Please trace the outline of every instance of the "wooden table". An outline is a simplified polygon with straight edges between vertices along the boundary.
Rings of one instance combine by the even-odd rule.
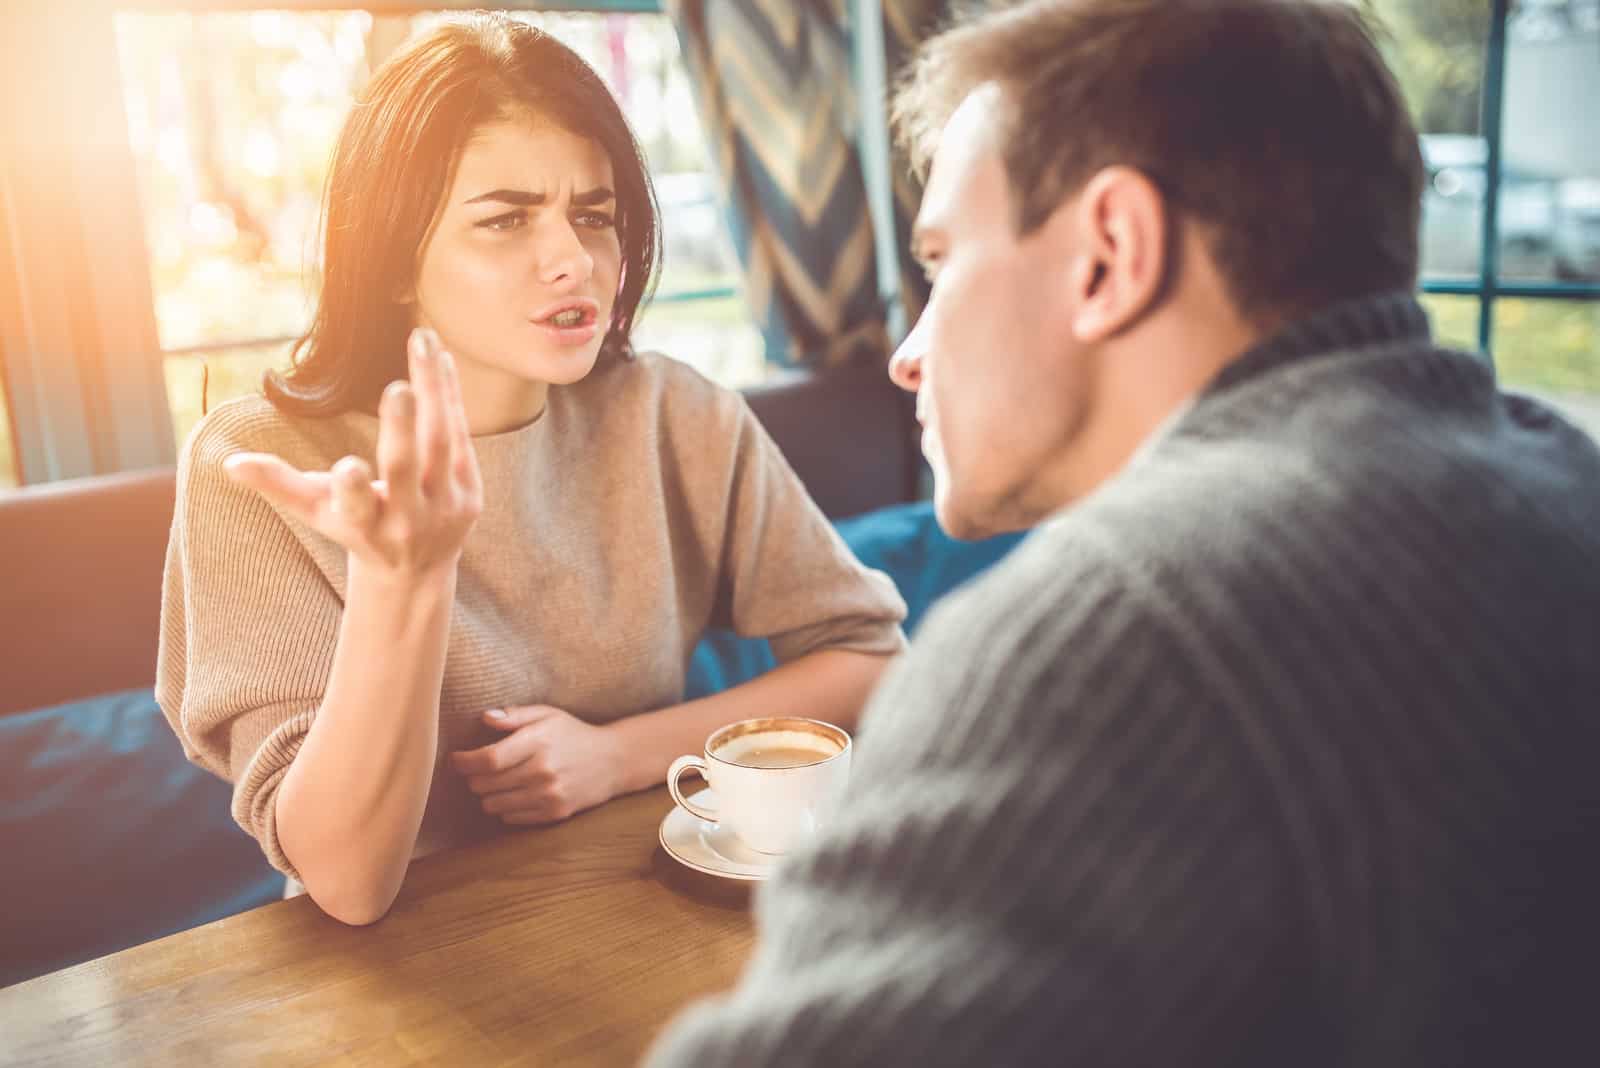
[[[0,990],[0,1063],[111,1065],[501,1065],[618,1065],[635,1063],[664,1024],[693,998],[731,986],[753,942],[747,888],[683,869],[663,853],[655,836],[671,799],[660,789],[614,801],[554,828],[518,833],[417,861],[390,915],[373,927],[352,929],[324,916],[307,897],[277,903]]]

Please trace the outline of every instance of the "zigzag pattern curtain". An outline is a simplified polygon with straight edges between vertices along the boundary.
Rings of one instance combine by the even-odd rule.
[[[929,286],[921,268],[911,256],[910,234],[921,201],[922,187],[911,170],[909,162],[896,147],[892,163],[896,242],[899,253],[900,294],[907,328],[914,323],[927,299]],[[946,22],[951,6],[950,0],[882,0],[886,62],[891,92],[899,73],[920,42],[938,30]],[[887,109],[888,101],[881,101],[879,105]]]
[[[744,271],[746,298],[764,334],[770,359],[819,367],[886,359],[889,343],[876,271],[869,204],[857,147],[858,104],[851,76],[851,53],[843,0],[668,0],[665,6],[676,25],[714,159],[728,196],[735,247]],[[901,60],[940,15],[946,0],[883,0],[885,35],[891,78]],[[902,166],[896,166],[895,195],[905,305],[911,317],[921,308],[925,287],[905,253],[907,233],[921,193]]]

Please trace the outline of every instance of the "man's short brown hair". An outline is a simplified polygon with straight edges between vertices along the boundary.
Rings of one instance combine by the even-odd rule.
[[[1100,168],[1119,164],[1134,167],[1158,184],[1176,217],[1203,223],[1213,255],[1241,314],[1266,318],[1301,313],[1344,299],[1416,285],[1422,166],[1417,137],[1399,90],[1360,11],[1338,0],[1028,0],[958,22],[926,43],[898,87],[894,109],[898,132],[919,167],[925,168],[941,129],[964,97],[986,82],[999,85],[1006,112],[997,141],[1017,204],[1019,232],[1028,233]]]

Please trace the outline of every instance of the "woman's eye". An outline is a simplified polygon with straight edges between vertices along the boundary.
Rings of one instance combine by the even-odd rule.
[[[615,220],[611,215],[601,212],[582,212],[576,218],[577,224],[594,229],[607,229],[615,226]]]
[[[526,221],[526,212],[520,211],[510,212],[481,221],[477,225],[481,228],[496,232],[507,232],[520,228]]]

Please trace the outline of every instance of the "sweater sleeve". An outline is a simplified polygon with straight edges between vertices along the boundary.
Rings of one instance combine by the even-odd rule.
[[[834,824],[805,852],[789,857],[757,897],[758,948],[739,986],[726,996],[690,1009],[659,1041],[649,1062],[654,1068],[727,1065],[940,1066],[1051,1064],[1122,1065],[1249,1063],[1270,1029],[1294,1026],[1294,982],[1275,963],[1291,930],[1273,828],[1220,714],[1220,699],[1175,630],[1109,561],[1039,543],[1038,532],[1010,561],[934,610],[910,652],[893,666],[867,712],[850,787]]]
[[[233,784],[232,815],[241,827],[257,839],[271,865],[297,878],[278,841],[275,810],[276,790],[310,728],[329,676],[342,608],[340,597],[286,521],[261,496],[230,481],[221,467],[227,454],[261,445],[249,440],[249,419],[224,406],[202,423],[186,444],[179,461],[175,515],[166,561],[156,697],[189,759]]]
[[[861,564],[829,522],[741,396],[729,394],[734,445],[720,573],[722,594],[714,622],[745,636],[767,637],[780,664],[825,647],[891,655],[906,646],[900,626],[907,610],[891,579]]]

